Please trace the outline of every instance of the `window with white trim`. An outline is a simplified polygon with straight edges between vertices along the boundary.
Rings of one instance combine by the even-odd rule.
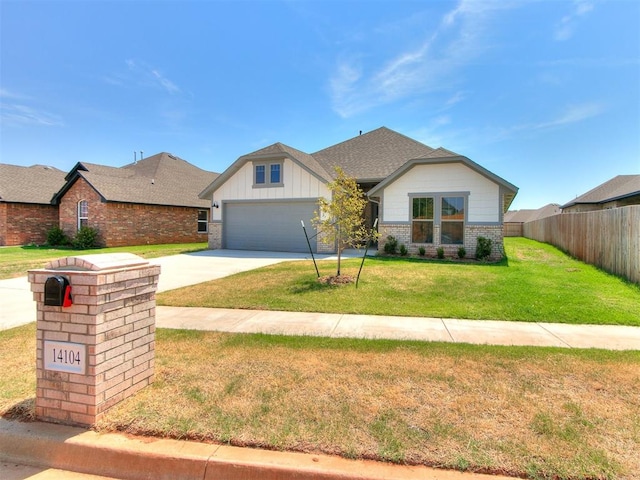
[[[197,231],[199,233],[207,233],[208,231],[208,223],[209,211],[207,210],[198,210]]]
[[[77,229],[79,230],[83,227],[88,226],[88,202],[85,200],[80,200],[77,205]]]

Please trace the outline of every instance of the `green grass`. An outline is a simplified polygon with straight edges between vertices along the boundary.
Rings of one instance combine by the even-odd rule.
[[[208,247],[206,243],[194,243],[190,244],[166,244],[103,248],[84,250],[78,250],[66,247],[22,246],[0,248],[0,279],[3,279],[26,275],[28,270],[32,269],[43,268],[45,264],[52,260],[64,257],[100,253],[129,252],[145,258],[152,258],[204,250]]]
[[[318,283],[313,265],[310,261],[287,262],[198,285],[158,294],[159,305],[255,309],[428,317],[483,319],[580,324],[611,324],[640,326],[640,287],[568,256],[552,246],[523,238],[505,238],[507,258],[499,263],[460,263],[396,257],[378,257],[367,259],[357,289],[354,285],[330,286]],[[356,276],[360,264],[360,259],[343,260],[342,273]],[[335,274],[336,261],[321,261],[320,275]]]

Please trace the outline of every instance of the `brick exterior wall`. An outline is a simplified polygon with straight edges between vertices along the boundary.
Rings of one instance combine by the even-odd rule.
[[[33,243],[40,245],[46,243],[48,230],[58,225],[58,207],[53,205],[18,203],[0,203],[0,246],[25,245]]]
[[[150,266],[147,261],[138,266],[100,271],[77,271],[72,268],[84,268],[81,257],[73,257],[57,264],[60,270],[33,270],[28,273],[34,298],[37,303],[36,402],[36,417],[42,420],[75,425],[89,426],[97,422],[108,409],[153,382],[155,354],[155,295],[160,269],[157,265]],[[44,340],[82,344],[86,350],[86,370],[84,374],[45,369],[44,354]],[[67,308],[44,305],[44,286],[46,279],[53,275],[63,275],[68,278],[72,287],[73,305]]]
[[[150,244],[207,242],[207,233],[198,233],[198,211],[205,208],[189,207],[180,207],[110,202],[103,202],[101,198],[81,177],[65,194],[60,203],[60,226],[68,236],[73,237],[77,231],[77,206],[79,201],[84,200],[88,201],[88,225],[98,230],[100,244],[108,247]]]
[[[492,240],[492,252],[489,259],[493,261],[500,260],[504,256],[503,233],[503,229],[502,225],[465,225],[464,245],[442,245],[439,243],[440,239],[440,225],[434,225],[434,244],[411,244],[411,226],[408,224],[383,224],[379,226],[380,239],[379,237],[378,247],[379,253],[384,253],[384,246],[388,236],[394,236],[398,241],[398,245],[404,244],[407,248],[409,254],[418,255],[420,246],[425,247],[425,255],[432,257],[437,256],[437,249],[441,246],[444,250],[445,257],[458,257],[458,247],[464,246],[467,258],[475,258],[478,237],[482,236]]]

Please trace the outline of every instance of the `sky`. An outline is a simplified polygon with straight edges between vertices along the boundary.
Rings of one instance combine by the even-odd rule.
[[[279,141],[309,154],[384,125],[434,148],[443,147],[465,156],[520,188],[510,209],[537,209],[549,203],[564,204],[618,174],[640,174],[640,2],[633,0],[538,0],[290,1],[0,0],[0,163],[23,165],[45,164],[67,171],[80,161],[119,167],[160,152],[170,152],[205,170],[222,172],[241,156]]]

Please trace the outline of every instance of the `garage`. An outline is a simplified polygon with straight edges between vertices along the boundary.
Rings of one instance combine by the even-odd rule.
[[[295,201],[287,200],[224,202],[223,207],[223,247],[229,249],[265,251],[308,252],[308,247],[300,221],[304,221],[309,237],[313,237],[316,233],[312,226],[311,221],[317,208],[317,200],[306,200]],[[310,244],[316,253],[316,240],[312,239]]]

